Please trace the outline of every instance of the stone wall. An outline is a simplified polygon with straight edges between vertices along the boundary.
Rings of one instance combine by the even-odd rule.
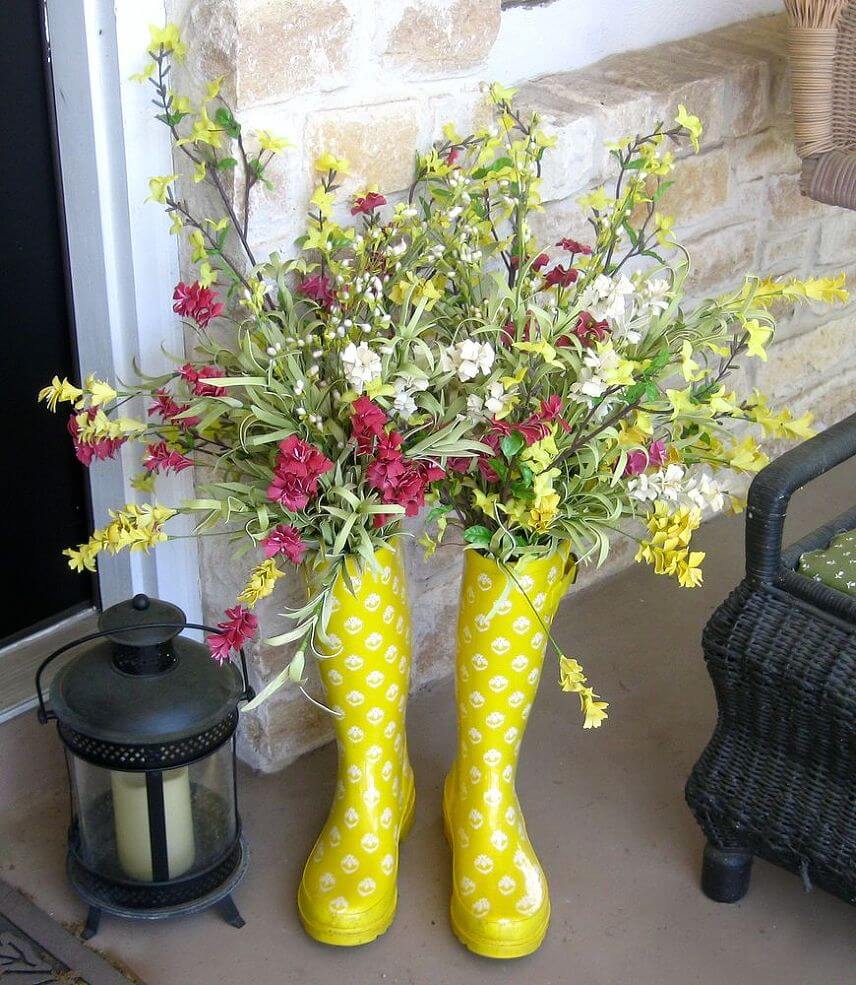
[[[410,0],[374,4],[361,0],[174,0],[173,14],[191,45],[190,73],[201,77],[225,74],[225,89],[243,122],[289,137],[296,146],[278,163],[277,190],[258,197],[251,220],[250,237],[258,253],[292,250],[311,192],[311,162],[322,149],[345,155],[353,164],[348,191],[376,182],[385,194],[403,190],[410,180],[413,146],[426,148],[447,120],[466,130],[486,118],[481,71],[500,28],[501,0]],[[706,124],[702,154],[679,162],[678,183],[665,203],[693,257],[692,290],[699,294],[725,290],[747,269],[777,273],[856,271],[856,221],[853,215],[809,202],[798,195],[798,162],[790,142],[783,18],[769,16],[687,40],[610,58],[581,70],[539,78],[523,86],[520,99],[540,112],[560,140],[545,171],[546,210],[537,222],[547,243],[566,235],[584,237],[586,231],[576,198],[609,175],[605,141],[671,117],[681,101]],[[798,410],[812,409],[822,422],[832,422],[853,409],[856,347],[851,340],[856,306],[835,315],[786,311],[768,362],[744,370],[746,384],[764,386],[776,400],[788,400]],[[408,558],[414,613],[414,690],[451,671],[459,557],[448,551],[426,566],[414,544]],[[297,691],[286,687],[242,724],[241,755],[256,768],[273,771],[329,737],[329,721]],[[205,615],[216,616],[240,589],[244,569],[212,540],[201,543]],[[287,663],[287,655],[261,646],[252,659],[255,683],[260,686]],[[270,630],[282,624],[275,612],[302,595],[296,580],[259,613]],[[605,570],[586,572],[589,581],[632,561],[628,544],[619,544]]]

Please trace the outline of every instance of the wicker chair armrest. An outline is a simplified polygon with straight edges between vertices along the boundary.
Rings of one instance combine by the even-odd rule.
[[[782,562],[782,539],[789,502],[794,492],[848,459],[856,455],[856,413],[784,454],[761,471],[754,479],[749,491],[746,518],[746,575],[748,580],[758,583],[772,583],[778,578]]]

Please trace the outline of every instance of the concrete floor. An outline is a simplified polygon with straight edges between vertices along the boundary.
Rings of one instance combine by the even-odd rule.
[[[704,589],[687,592],[636,567],[567,600],[557,623],[558,636],[571,654],[580,654],[594,683],[610,701],[610,721],[598,731],[582,732],[575,700],[545,678],[524,747],[519,789],[531,836],[550,878],[553,903],[552,929],[537,955],[502,964],[473,956],[458,944],[448,929],[449,860],[438,814],[442,776],[454,753],[454,723],[450,681],[418,695],[409,712],[409,734],[418,786],[417,823],[402,852],[399,913],[391,931],[373,944],[353,950],[331,949],[307,939],[297,920],[294,897],[301,868],[326,813],[334,782],[335,756],[330,746],[310,755],[279,776],[241,775],[242,812],[253,855],[250,872],[235,896],[248,925],[236,932],[210,913],[167,924],[141,925],[106,919],[95,945],[151,985],[284,985],[288,983],[408,983],[448,985],[479,982],[597,985],[841,985],[856,982],[854,909],[819,891],[807,898],[797,878],[757,861],[751,892],[738,906],[717,905],[705,899],[697,887],[702,838],[682,799],[685,777],[711,732],[715,714],[713,695],[700,655],[699,636],[707,616],[739,578],[742,566],[742,519],[729,517],[705,525],[697,540],[709,551]],[[29,714],[0,728],[0,873],[61,922],[80,921],[85,910],[65,884],[63,865],[66,814],[64,769],[56,738]],[[791,534],[798,535],[852,504],[856,467],[844,466],[795,500]]]

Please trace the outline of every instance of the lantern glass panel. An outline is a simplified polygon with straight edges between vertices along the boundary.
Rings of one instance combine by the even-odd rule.
[[[237,836],[233,744],[230,740],[209,755],[190,764],[160,771],[130,772],[96,766],[68,752],[80,861],[91,870],[112,880],[145,882],[193,876],[215,865],[231,848]],[[152,857],[152,820],[155,832],[162,829],[166,844],[166,870],[156,871]]]

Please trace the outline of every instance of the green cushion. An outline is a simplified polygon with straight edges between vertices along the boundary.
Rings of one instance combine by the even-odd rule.
[[[846,594],[856,597],[856,530],[851,530],[835,536],[827,548],[804,553],[801,557],[798,566],[799,572]]]

